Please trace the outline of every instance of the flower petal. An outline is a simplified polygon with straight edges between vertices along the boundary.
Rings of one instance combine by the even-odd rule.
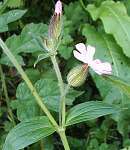
[[[81,53],[85,55],[87,50],[85,44],[81,43],[75,45],[77,50]]]
[[[93,61],[92,62],[90,65],[90,66],[96,73],[100,75],[105,74],[111,75],[112,73],[112,68],[110,63],[106,62],[102,63],[99,59],[97,59]]]
[[[84,63],[88,63],[84,60],[86,60],[85,55],[84,55],[81,53],[75,50],[73,52],[75,58],[76,58]]]
[[[94,60],[93,59],[95,52],[95,47],[88,45],[87,47],[86,60],[87,60],[89,64],[90,63]]]

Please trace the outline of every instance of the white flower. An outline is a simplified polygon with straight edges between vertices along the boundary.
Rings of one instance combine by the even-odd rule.
[[[104,62],[100,62],[102,61],[98,59],[93,60],[95,59],[93,58],[95,53],[95,47],[93,47],[89,45],[86,48],[85,44],[81,43],[80,43],[76,45],[76,49],[78,50],[74,50],[73,53],[74,53],[74,57],[91,67],[96,73],[100,75],[105,74],[111,75],[112,73],[112,68],[110,63],[106,62],[102,63]]]

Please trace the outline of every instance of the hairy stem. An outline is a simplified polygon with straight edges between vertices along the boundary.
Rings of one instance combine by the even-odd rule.
[[[59,109],[59,122],[60,126],[63,125],[61,126],[65,126],[65,90],[63,81],[59,67],[55,56],[52,56],[51,59],[56,73],[59,85],[61,95]]]
[[[65,134],[65,130],[66,129],[62,128],[62,131],[55,120],[48,109],[46,107],[42,101],[41,97],[38,94],[35,88],[32,84],[28,77],[20,65],[11,52],[5,44],[1,38],[0,39],[0,46],[3,50],[5,54],[9,57],[10,60],[14,65],[23,79],[26,83],[31,92],[35,98],[36,101],[41,108],[47,116],[48,117],[50,121],[53,125],[60,136],[64,147],[65,149],[66,150],[70,150],[69,145]],[[57,65],[56,58],[54,57],[52,58],[53,62],[54,64],[55,62],[55,67],[57,68],[56,73],[59,75],[58,78],[60,86],[62,85],[63,86],[59,88],[62,89],[62,94],[64,94],[64,86],[61,75],[58,64]],[[66,99],[62,100],[63,101],[65,101],[65,100]],[[65,106],[65,102],[64,102],[64,106]],[[64,116],[63,116],[64,118],[66,117]],[[65,112],[64,113],[65,115]]]
[[[61,131],[59,133],[61,140],[63,144],[65,150],[70,150],[70,149],[66,136],[64,128],[63,131],[61,128]]]
[[[42,101],[41,97],[39,96],[35,88],[32,84],[28,77],[22,68],[19,64],[17,60],[15,58],[11,52],[5,44],[1,38],[0,39],[0,45],[4,52],[9,58],[10,60],[14,65],[22,77],[26,83],[32,94],[35,98],[36,101],[41,108],[47,116],[48,117],[50,121],[56,129],[56,131],[59,127],[57,123],[53,117],[50,112]]]
[[[5,78],[5,74],[4,76],[3,70],[1,64],[0,65],[0,72],[2,84],[4,92],[5,98],[5,99],[7,106],[9,117],[15,127],[15,124],[16,126],[14,116],[12,111],[10,107],[10,106],[9,102],[10,104],[9,99],[7,89]]]

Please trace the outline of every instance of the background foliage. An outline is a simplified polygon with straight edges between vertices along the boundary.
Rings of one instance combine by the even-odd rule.
[[[80,0],[64,0],[64,21],[63,38],[59,50],[58,60],[59,62],[61,71],[65,82],[68,71],[79,63],[73,58],[72,51],[74,49],[74,45],[79,42],[84,42],[96,47],[96,57],[108,62],[112,63],[113,75],[117,77],[100,77],[90,70],[85,84],[79,88],[71,89],[67,96],[66,104],[68,109],[72,106],[75,106],[69,110],[67,122],[67,125],[79,123],[67,129],[67,135],[71,149],[76,150],[80,149],[87,150],[112,150],[129,149],[130,143],[129,135],[130,133],[130,54],[130,0],[121,0],[117,1],[107,0],[88,0],[84,1]],[[53,12],[54,4],[53,0],[5,0],[0,2],[0,33],[5,42],[18,61],[23,67],[30,79],[34,84],[40,96],[46,99],[45,103],[57,119],[58,106],[59,92],[56,77],[48,57],[47,58],[38,62],[34,68],[35,63],[39,54],[44,54],[39,40],[47,36],[47,30],[50,18]],[[28,150],[34,150],[38,149],[45,150],[59,150],[63,149],[62,145],[58,138],[55,134],[44,139],[42,138],[55,132],[51,125],[46,117],[42,117],[43,114],[35,102],[27,87],[6,55],[0,50],[1,77],[4,71],[4,78],[1,78],[0,88],[0,149],[2,149],[5,139],[8,133],[16,124],[20,123],[12,134],[17,140],[12,139],[8,136],[6,140],[10,143],[15,142],[16,147],[11,148],[9,144],[10,150],[17,149],[17,147],[24,148],[26,145]],[[112,104],[116,107],[121,107],[122,111],[112,115],[98,118],[94,115],[102,116],[102,114],[108,114],[112,111],[110,106],[108,113],[105,110],[106,106],[101,105],[99,101],[102,101],[108,104]],[[22,135],[27,134],[27,138],[21,144],[21,140],[15,135],[15,131],[22,132],[19,128],[27,126],[29,130],[33,129],[34,140],[28,141],[33,136],[26,133],[29,131],[24,129]],[[94,105],[91,109],[96,113],[87,117],[88,113],[82,111],[86,103],[89,110],[89,103]],[[38,137],[35,133],[36,130],[44,130],[43,134]],[[10,114],[10,107],[13,114],[15,124],[12,120]],[[8,95],[4,89],[4,81],[6,82]],[[82,113],[87,113],[85,120],[82,116]],[[80,115],[75,113],[78,109],[80,107]],[[43,125],[51,131],[43,129]],[[85,102],[83,105],[78,103]],[[100,110],[95,109],[99,106]],[[31,120],[32,116],[36,119]],[[80,121],[86,121],[81,124]],[[90,116],[93,120],[88,119]],[[16,144],[20,144],[20,147]]]

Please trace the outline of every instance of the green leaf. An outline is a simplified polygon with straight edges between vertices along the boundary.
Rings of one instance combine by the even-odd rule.
[[[0,32],[3,32],[8,31],[8,24],[17,20],[21,18],[26,12],[26,10],[19,10],[15,9],[17,10],[12,10],[8,12],[1,15],[0,16]]]
[[[35,85],[36,88],[40,96],[43,97],[44,101],[44,102],[50,109],[55,111],[57,112],[59,111],[59,107],[60,93],[58,84],[55,80],[54,82],[53,79],[42,79],[38,81],[37,82]],[[66,97],[66,104],[68,105],[72,105],[72,104],[76,97],[77,97],[83,93],[84,92],[73,90],[72,87],[69,91],[69,92]]]
[[[123,107],[127,109],[125,109],[120,113],[119,114],[117,122],[117,128],[120,133],[120,135],[121,133],[124,138],[128,137],[126,138],[128,138],[129,136],[130,122],[130,118],[129,120],[130,116],[130,103],[123,106]]]
[[[96,29],[94,27],[87,24],[83,28],[83,32],[82,30],[83,35],[87,38],[87,44],[89,44],[95,47],[96,48],[95,59],[101,59],[102,61],[111,63],[112,67],[112,74],[121,78],[122,79],[130,80],[130,75],[129,77],[130,71],[130,63],[128,58],[124,56],[124,55],[121,48],[118,46],[112,36],[110,35],[105,34],[103,31],[96,31]],[[103,100],[108,103],[119,103],[120,101],[125,102],[126,97],[127,96],[123,95],[122,91],[114,86],[111,85],[109,81],[107,81],[103,78],[95,73],[93,72],[95,71],[90,70],[90,72],[101,94]]]
[[[72,33],[76,32],[74,31],[79,28],[79,25],[81,21],[82,23],[84,19],[86,22],[86,18],[87,16],[85,10],[84,12],[82,7],[83,6],[81,6],[79,1],[77,1],[69,3],[69,5],[65,5],[64,9],[65,15],[67,19],[68,20],[70,21],[69,28],[70,32]],[[72,12],[73,9],[73,14]]]
[[[16,8],[22,6],[23,4],[23,0],[8,0],[8,5],[7,3],[8,7],[12,8]]]
[[[119,88],[126,94],[130,97],[130,82],[128,85],[128,82],[126,82],[115,76],[108,76],[103,78],[113,83],[113,85],[118,87]]]
[[[23,101],[20,99],[16,100],[15,100],[11,102],[11,106],[13,109],[17,109],[17,117],[19,121],[23,121],[34,117],[39,116],[40,112],[39,106],[37,104],[34,99],[26,99],[26,102],[24,99]]]
[[[79,104],[70,109],[67,114],[66,125],[67,126],[75,124],[86,121],[98,118],[99,117],[110,114],[117,113],[119,111],[116,107],[115,109],[112,105],[109,105],[105,103],[97,101],[89,101],[91,102],[87,102]]]
[[[41,47],[36,38],[32,37],[32,35],[36,35],[34,36],[37,37],[37,38],[41,36],[44,36],[45,32],[46,34],[47,29],[47,25],[41,23],[37,24],[32,23],[27,25],[26,25],[19,36],[14,35],[10,37],[6,40],[6,43],[8,47],[12,52],[13,54],[19,62],[21,65],[25,65],[24,64],[22,57],[20,55],[22,52],[27,53],[32,53],[40,51],[43,51],[42,47]],[[3,54],[1,59],[0,62],[0,63],[10,66],[12,66],[12,64],[6,55]]]
[[[21,149],[25,147],[42,139],[43,138],[48,136],[55,132],[55,130],[53,126],[51,124],[46,116],[41,116],[43,117],[38,117],[31,119],[28,120],[20,123],[14,128],[10,131],[7,137],[4,145],[3,150],[17,150]]]
[[[68,20],[66,20],[65,16],[64,18],[64,23],[63,38],[62,39],[59,47],[58,50],[61,56],[65,59],[69,59],[71,56],[72,51],[73,49],[72,44],[73,40],[70,34],[70,25],[69,27],[70,23]]]
[[[39,107],[36,102],[30,91],[25,83],[26,82],[23,82],[19,84],[17,88],[16,94],[16,98],[18,98],[14,101],[12,101],[11,105],[13,109],[17,109],[17,114],[18,120],[22,121],[28,119],[32,118],[39,115]]]
[[[126,56],[130,57],[130,50],[129,52],[130,44],[130,18],[127,13],[127,11],[123,3],[119,2],[109,1],[105,1],[101,4],[100,8],[99,6],[98,8],[93,5],[88,5],[88,7],[87,8],[93,19],[96,20],[99,18],[102,20],[106,33],[112,34],[116,40],[118,44],[122,47],[123,51],[124,52]]]
[[[31,81],[33,83],[34,83],[41,78],[41,74],[39,70],[35,68],[29,68],[25,70],[25,72]]]
[[[26,119],[34,117],[39,115],[39,107],[35,101],[35,100],[27,86],[23,81],[22,84],[21,82],[17,88],[16,95],[17,100],[13,101],[11,105],[12,105],[13,109],[17,109],[17,116],[20,121],[22,121]],[[37,91],[43,100],[43,101],[49,109],[57,112],[59,111],[59,107],[60,93],[58,83],[52,78],[48,78],[50,79],[42,79],[38,80],[35,84]],[[67,95],[66,100],[66,104],[68,105],[72,105],[76,97],[80,96],[83,92],[81,91],[77,91],[73,89],[70,89],[68,94]]]

